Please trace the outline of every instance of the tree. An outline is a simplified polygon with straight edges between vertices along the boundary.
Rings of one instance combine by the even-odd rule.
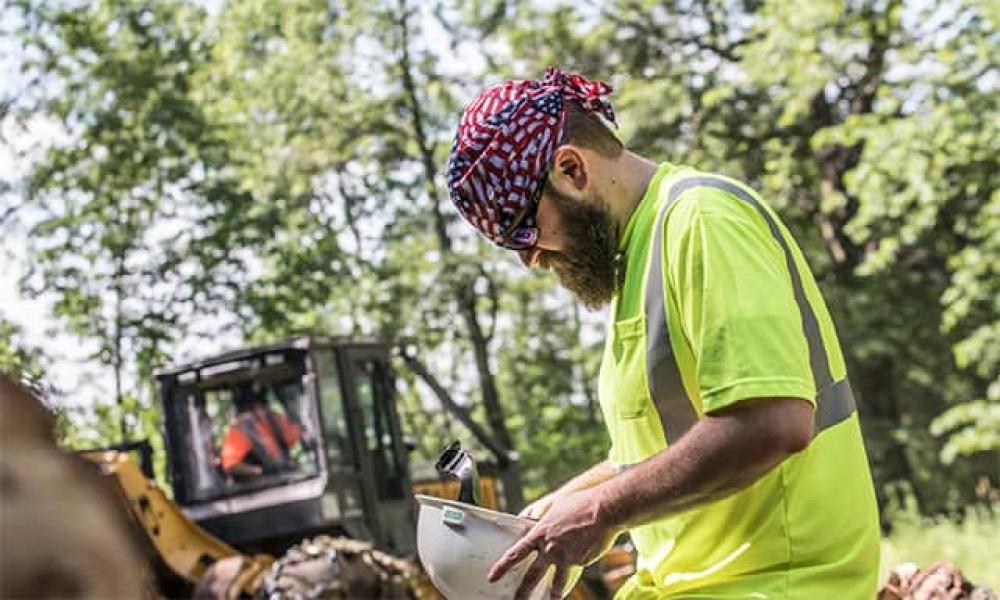
[[[248,271],[240,249],[256,240],[243,223],[255,217],[244,212],[249,197],[239,195],[228,177],[229,161],[224,146],[192,98],[191,82],[207,52],[201,29],[205,12],[182,2],[106,2],[83,6],[54,6],[15,2],[24,23],[19,33],[26,48],[23,70],[44,84],[35,95],[19,99],[14,109],[25,115],[41,115],[62,125],[69,141],[52,145],[28,175],[24,201],[38,215],[29,233],[29,269],[21,285],[28,296],[55,295],[55,313],[74,334],[99,341],[98,360],[112,369],[121,437],[126,438],[141,421],[140,414],[125,409],[129,396],[139,396],[142,410],[151,410],[148,388],[152,367],[164,361],[172,344],[195,317],[233,300],[232,285]]]
[[[96,415],[95,431],[109,418],[129,420],[124,427],[136,433],[152,412],[149,378],[153,364],[170,358],[179,340],[228,328],[255,342],[304,332],[415,339],[438,381],[509,449],[519,449],[530,494],[542,491],[603,456],[607,446],[594,391],[600,331],[548,277],[525,272],[510,253],[494,249],[459,222],[447,199],[441,172],[463,101],[500,76],[538,76],[549,63],[613,80],[624,139],[643,154],[686,162],[746,179],[779,209],[806,253],[832,308],[860,402],[880,497],[905,482],[928,512],[947,509],[953,492],[968,501],[975,476],[995,471],[998,346],[997,150],[996,15],[988,3],[969,0],[829,3],[617,0],[593,4],[511,2],[258,0],[201,7],[170,0],[47,6],[14,1],[23,19],[24,66],[37,91],[3,100],[3,108],[20,118],[38,114],[61,124],[69,141],[55,144],[30,173],[24,206],[31,207],[29,294],[55,294],[57,314],[78,336],[100,340],[103,362],[119,375],[119,408]],[[425,457],[431,460],[456,431],[412,374],[403,371],[403,411]],[[939,456],[956,463],[942,470]]]
[[[285,207],[280,244],[259,248],[265,268],[261,279],[245,291],[251,320],[250,335],[257,338],[313,331],[356,333],[392,339],[416,338],[425,353],[441,357],[431,361],[457,397],[463,398],[478,388],[481,401],[476,408],[505,448],[514,447],[494,373],[503,300],[514,263],[487,266],[496,255],[459,225],[447,204],[439,170],[446,157],[453,118],[460,111],[451,88],[435,67],[439,58],[419,34],[430,18],[419,6],[406,3],[346,4],[342,10],[317,2],[277,3],[258,2],[227,5],[219,21],[224,24],[202,87],[207,114],[233,127],[234,147],[245,153],[242,189]],[[440,429],[428,424],[425,435],[439,435]],[[447,440],[437,439],[435,453]]]
[[[21,382],[31,389],[43,396],[52,389],[46,380],[46,373],[49,360],[41,348],[30,345],[23,340],[21,328],[0,314],[0,372],[14,380]]]

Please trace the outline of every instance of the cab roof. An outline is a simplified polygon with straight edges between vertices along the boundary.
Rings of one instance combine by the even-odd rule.
[[[184,373],[232,362],[256,358],[269,354],[293,350],[304,351],[315,347],[324,348],[355,346],[387,346],[387,342],[369,338],[363,338],[344,336],[298,336],[270,343],[240,348],[183,364],[158,368],[154,370],[154,376],[161,380],[175,377]]]

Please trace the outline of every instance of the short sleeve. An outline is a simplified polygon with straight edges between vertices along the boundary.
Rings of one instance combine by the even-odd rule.
[[[692,350],[701,405],[704,412],[716,411],[746,399],[765,397],[798,397],[815,403],[815,391],[800,311],[796,301],[782,248],[754,207],[722,190],[695,186],[681,195],[667,217],[665,243],[668,287],[677,311],[680,327]]]

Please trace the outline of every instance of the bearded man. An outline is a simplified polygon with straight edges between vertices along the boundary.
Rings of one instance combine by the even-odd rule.
[[[464,111],[449,160],[448,183],[452,201],[465,219],[494,244],[518,252],[523,263],[552,270],[562,284],[590,309],[611,305],[598,387],[602,410],[612,443],[607,459],[525,509],[539,523],[495,563],[488,577],[494,582],[521,560],[532,560],[517,594],[522,598],[554,566],[553,596],[562,589],[568,566],[594,562],[622,531],[628,532],[637,550],[637,572],[617,594],[627,598],[873,598],[876,591],[879,539],[876,503],[853,396],[833,322],[803,254],[779,218],[755,192],[739,181],[667,162],[657,164],[624,148],[610,126],[615,120],[605,84],[549,68],[543,80],[510,81],[483,91]]]

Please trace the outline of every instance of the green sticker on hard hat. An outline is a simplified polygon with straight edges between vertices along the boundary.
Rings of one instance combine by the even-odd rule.
[[[463,511],[449,507],[444,507],[442,514],[442,521],[446,524],[456,526],[462,526],[464,522],[465,514]]]

